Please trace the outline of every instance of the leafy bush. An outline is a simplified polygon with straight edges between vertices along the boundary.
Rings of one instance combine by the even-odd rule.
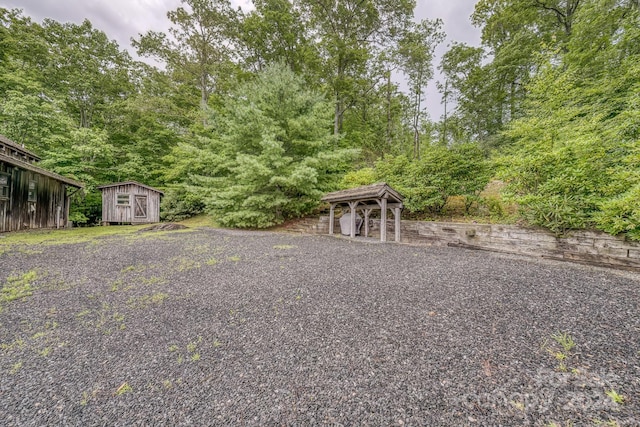
[[[601,209],[594,217],[597,227],[602,230],[614,235],[625,233],[630,240],[640,240],[640,183],[625,193],[615,198],[606,201],[601,204]]]
[[[176,186],[166,191],[161,203],[161,219],[164,221],[180,221],[195,216],[204,212],[205,208],[205,204],[202,196],[197,194],[183,186]]]
[[[589,203],[584,201],[579,198],[567,195],[548,195],[542,196],[534,195],[530,195],[520,199],[520,205],[522,214],[530,224],[545,227],[557,235],[565,234],[569,230],[586,228],[589,224]]]
[[[343,178],[340,184],[340,188],[346,189],[377,183],[377,174],[374,168],[367,167],[354,171],[348,172]]]
[[[405,206],[414,213],[423,212],[435,215],[441,214],[450,196],[462,196],[465,200],[465,209],[468,210],[470,206],[469,201],[473,201],[486,185],[489,179],[489,169],[488,164],[481,149],[476,144],[461,144],[450,147],[434,145],[428,147],[420,159],[410,160],[404,156],[388,157],[376,163],[376,173],[379,180],[384,180],[399,191],[406,197]]]
[[[83,196],[74,197],[71,204],[69,218],[76,225],[94,225],[99,224],[102,218],[102,199],[101,192],[97,190],[91,190],[89,188]]]

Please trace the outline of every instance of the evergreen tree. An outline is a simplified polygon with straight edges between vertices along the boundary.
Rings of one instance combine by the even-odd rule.
[[[218,128],[217,135],[200,148],[182,146],[186,156],[205,158],[198,168],[201,174],[191,175],[191,182],[206,194],[207,207],[221,225],[237,227],[266,227],[280,223],[287,219],[307,214],[317,206],[323,193],[335,189],[343,171],[348,167],[348,160],[355,154],[354,150],[340,149],[337,138],[331,134],[332,109],[320,94],[307,89],[303,80],[282,63],[266,67],[254,80],[242,84],[229,99],[222,117],[213,118]]]

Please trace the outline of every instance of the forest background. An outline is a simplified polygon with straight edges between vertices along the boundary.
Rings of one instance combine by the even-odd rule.
[[[88,20],[79,25],[46,19],[38,24],[18,10],[0,9],[0,132],[42,156],[42,166],[87,184],[84,196],[74,199],[73,220],[81,225],[98,223],[101,206],[97,185],[131,179],[166,190],[162,214],[171,221],[207,211],[223,226],[266,227],[315,212],[325,192],[384,180],[405,195],[408,214],[416,218],[439,218],[454,214],[490,221],[522,221],[560,234],[572,229],[594,228],[640,241],[640,3],[636,0],[479,0],[471,19],[483,32],[479,48],[453,42],[436,65],[433,50],[444,40],[443,23],[437,18],[414,21],[414,0],[253,0],[254,10],[233,9],[227,0],[184,0],[179,8],[166,12],[171,25],[167,33],[150,31],[131,40],[139,56],[152,58],[160,67],[137,61]],[[442,79],[437,82],[444,113],[436,120],[426,115],[424,95],[437,67]]]

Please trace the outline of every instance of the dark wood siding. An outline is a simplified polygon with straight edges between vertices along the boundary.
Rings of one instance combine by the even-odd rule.
[[[67,220],[66,216],[67,206],[66,187],[64,183],[32,171],[28,171],[16,166],[0,161],[0,172],[8,178],[8,195],[4,197],[0,196],[0,232],[39,228],[46,228],[65,227]],[[32,187],[30,198],[30,183]]]

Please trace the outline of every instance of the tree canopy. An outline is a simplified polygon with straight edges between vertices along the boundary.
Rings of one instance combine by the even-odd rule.
[[[434,49],[444,41],[443,22],[436,16],[416,23],[413,0],[253,0],[253,10],[234,9],[228,0],[181,0],[180,6],[167,12],[168,32],[149,32],[132,36],[132,46],[141,57],[155,59],[160,67],[133,60],[130,54],[88,20],[76,25],[47,19],[37,24],[18,10],[0,9],[0,132],[40,154],[46,167],[87,184],[85,196],[74,200],[73,217],[76,222],[96,223],[100,215],[100,198],[94,187],[113,181],[136,180],[167,190],[163,211],[167,218],[179,218],[207,210],[224,226],[264,227],[315,211],[323,192],[384,179],[407,194],[407,207],[418,217],[441,217],[458,199],[464,215],[503,210],[497,204],[513,206],[514,218],[561,233],[578,228],[594,228],[640,241],[640,97],[640,8],[636,0],[479,0],[471,19],[482,31],[482,44],[473,47],[452,40],[438,64],[434,64]],[[438,88],[446,111],[441,118],[429,117],[424,108],[425,89],[434,77],[434,65],[439,73]],[[486,196],[486,184],[500,180],[503,193]]]

